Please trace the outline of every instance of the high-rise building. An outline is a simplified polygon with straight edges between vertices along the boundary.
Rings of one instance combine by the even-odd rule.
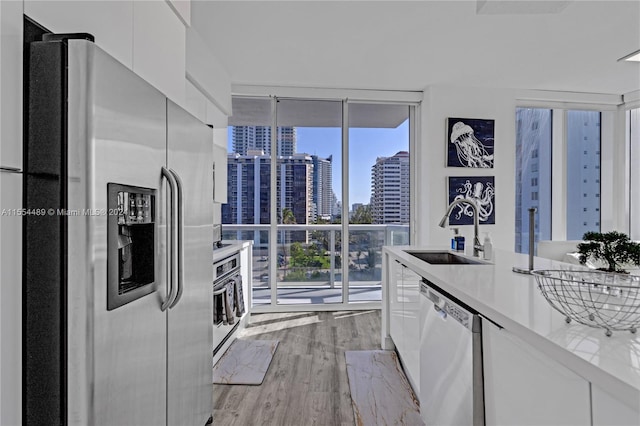
[[[600,171],[601,114],[597,111],[583,111],[569,110],[567,114],[567,188],[566,192],[567,210],[566,214],[567,222],[566,236],[568,240],[581,240],[585,232],[592,231],[600,232],[601,228]]]
[[[551,239],[551,164],[552,110],[540,108],[519,108],[516,112],[516,161],[515,250],[520,253],[528,253],[529,229],[529,209],[535,207],[534,240]]]
[[[271,155],[271,137],[270,126],[233,126],[232,135],[232,141],[233,151],[241,155],[246,155],[253,150],[263,151],[267,155]],[[277,156],[290,156],[296,153],[296,131],[295,127],[277,127],[277,133],[278,151]]]
[[[270,194],[271,188],[270,173],[271,169],[270,156],[265,154],[256,154],[250,151],[249,155],[241,155],[237,153],[229,153],[227,166],[228,188],[227,203],[222,205],[222,223],[231,224],[270,224]],[[312,157],[303,153],[290,156],[277,158],[278,178],[277,192],[276,196],[279,214],[282,215],[285,208],[292,211],[295,224],[307,224],[314,220],[313,191],[313,162]],[[306,240],[306,232],[290,232],[295,235],[286,238],[291,241],[301,241]],[[282,216],[278,223],[283,223]]]
[[[372,191],[371,200],[371,206],[373,222],[377,224],[400,223],[405,224],[409,223],[409,214],[410,210],[409,201],[409,153],[406,151],[401,151],[390,157],[378,157],[375,164],[371,167],[371,187]]]
[[[313,168],[313,202],[316,208],[316,217],[327,220],[331,220],[333,216],[333,200],[334,196],[332,188],[332,155],[325,159],[312,154]]]
[[[551,228],[552,134],[552,109],[518,108],[516,112],[516,194],[515,251],[528,254],[529,226],[528,208],[537,208],[534,241],[551,239]],[[586,231],[600,231],[600,113],[596,111],[567,111],[565,124],[566,128],[566,168],[567,172],[566,193],[566,240],[580,240]]]

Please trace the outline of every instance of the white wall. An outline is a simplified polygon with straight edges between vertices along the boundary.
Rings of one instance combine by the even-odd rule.
[[[68,1],[0,0],[0,28],[2,35],[0,48],[0,166],[22,169],[22,41],[23,13],[53,32],[63,33],[84,32],[93,34],[97,45],[152,84],[170,98],[202,120],[224,130],[225,148],[227,117],[231,111],[231,83],[228,75],[219,62],[201,43],[197,49],[191,49],[192,59],[187,61],[187,31],[193,34],[191,39],[197,39],[199,35],[187,27],[190,23],[190,0],[120,1]],[[0,301],[2,308],[0,319],[0,371],[1,375],[0,400],[0,424],[10,426],[21,424],[21,261],[9,255],[8,247],[19,254],[21,250],[20,223],[13,218],[0,217],[3,243],[12,240],[12,245],[3,244],[0,253],[0,267],[2,280],[0,284]],[[20,174],[6,174],[2,175],[3,196],[8,193],[5,186],[14,181],[19,182]],[[5,206],[5,202],[20,203],[19,198],[3,197],[3,208],[17,208],[22,206]],[[220,130],[215,138],[223,138]]]
[[[561,109],[588,109],[602,111],[601,184],[601,227],[603,232],[613,230],[628,233],[628,196],[629,188],[627,168],[628,160],[628,148],[625,143],[623,98],[619,95],[503,89],[484,89],[460,87],[430,86],[425,90],[422,108],[422,136],[415,153],[418,157],[417,182],[423,183],[416,192],[418,219],[416,223],[418,242],[422,244],[448,246],[451,236],[449,228],[441,229],[437,225],[445,212],[447,204],[446,184],[448,176],[495,176],[496,190],[495,206],[496,212],[496,225],[480,225],[480,233],[487,231],[491,233],[494,247],[513,251],[515,239],[515,108],[522,105],[558,109],[553,118],[554,141],[564,141],[566,129],[563,124]],[[446,138],[446,121],[447,117],[460,117],[495,119],[495,160],[493,169],[445,168]],[[566,169],[561,156],[563,143],[554,145],[552,239],[566,239]],[[469,244],[473,237],[473,226],[464,226],[459,229]]]
[[[418,244],[449,246],[452,233],[448,226],[444,229],[438,227],[438,223],[446,211],[448,205],[447,180],[449,176],[495,176],[495,225],[480,225],[480,236],[482,240],[482,232],[490,232],[494,247],[504,249],[512,250],[514,245],[515,211],[515,184],[514,180],[515,166],[515,91],[506,89],[484,89],[463,87],[431,86],[425,90],[423,99],[421,125],[422,135],[414,154],[418,156],[418,164],[422,165],[416,172],[416,181],[421,183],[416,191],[415,198],[417,205],[418,217],[416,221]],[[494,169],[474,169],[445,167],[447,141],[446,136],[446,121],[448,117],[491,119],[495,120]],[[473,226],[461,226],[459,231],[465,236],[468,246],[473,240]]]

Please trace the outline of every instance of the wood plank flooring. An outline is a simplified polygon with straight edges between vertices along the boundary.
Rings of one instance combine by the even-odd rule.
[[[365,311],[305,312],[252,315],[252,324],[240,333],[240,337],[259,339],[279,339],[279,344],[263,383],[259,386],[229,385],[213,385],[214,424],[219,426],[282,425],[302,426],[307,425],[319,425],[334,426],[355,424],[348,382],[344,352],[348,350],[365,350],[380,349],[380,310]]]

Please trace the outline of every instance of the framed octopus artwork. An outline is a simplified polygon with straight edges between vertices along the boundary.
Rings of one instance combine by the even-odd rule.
[[[494,144],[495,120],[487,119],[447,118],[447,167],[486,168],[494,168]]]
[[[491,176],[480,177],[470,176],[464,177],[448,177],[448,202],[449,204],[458,199],[464,199],[474,203],[478,207],[479,219],[479,225],[491,224],[495,224],[495,178]],[[461,203],[454,208],[449,217],[449,225],[472,225],[474,220],[474,215],[473,208],[467,203]]]

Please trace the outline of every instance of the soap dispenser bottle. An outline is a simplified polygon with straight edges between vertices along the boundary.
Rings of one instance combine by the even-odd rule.
[[[451,250],[456,251],[457,251],[457,244],[458,232],[459,232],[458,228],[452,228],[453,234],[453,236],[451,240]]]
[[[455,237],[456,243],[456,251],[465,253],[465,237],[461,235],[459,235]]]
[[[492,249],[492,244],[489,233],[487,231],[485,234],[483,245],[483,256],[485,260],[490,260],[492,257],[492,253],[493,247]]]

